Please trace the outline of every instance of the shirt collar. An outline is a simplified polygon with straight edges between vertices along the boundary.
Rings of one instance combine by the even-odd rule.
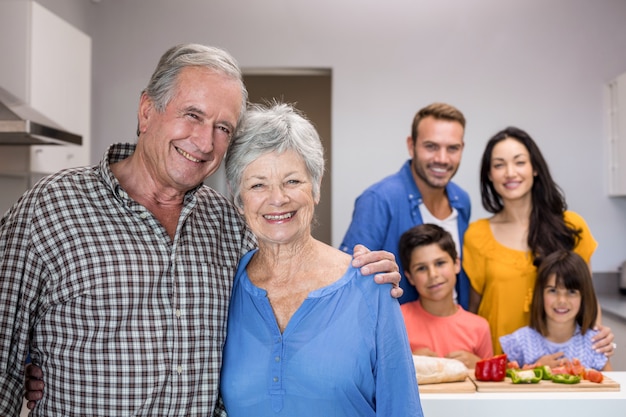
[[[111,165],[127,158],[135,152],[136,148],[136,144],[128,143],[117,143],[109,146],[102,159],[99,165],[102,179],[109,189],[113,192],[115,196],[123,200],[131,199],[121,186],[118,180],[114,175],[111,169]],[[203,184],[200,184],[185,194],[185,203],[188,203],[193,197],[195,193]]]

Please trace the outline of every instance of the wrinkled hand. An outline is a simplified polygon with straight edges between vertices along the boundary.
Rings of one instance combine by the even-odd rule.
[[[42,399],[44,386],[43,375],[42,369],[32,364],[28,364],[25,369],[25,391],[24,398],[29,401],[27,403],[27,408],[31,410],[35,407],[37,401]]]
[[[612,356],[615,352],[615,346],[613,343],[614,339],[614,335],[609,327],[600,325],[599,325],[594,328],[599,332],[591,339],[594,343],[592,347],[596,352],[601,353],[608,357]]]
[[[398,265],[393,254],[386,251],[371,251],[363,245],[356,245],[354,248],[352,265],[356,268],[360,268],[361,273],[364,275],[376,274],[374,278],[376,283],[382,284],[387,283],[392,283],[391,297],[398,298],[402,296],[403,290],[398,286],[401,278]]]
[[[474,354],[470,352],[460,350],[458,351],[454,351],[447,354],[445,358],[455,359],[461,362],[469,369],[474,369],[477,361],[481,360],[481,358]]]

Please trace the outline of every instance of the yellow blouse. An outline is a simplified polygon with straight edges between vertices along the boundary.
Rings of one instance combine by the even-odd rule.
[[[481,219],[470,224],[464,236],[463,257],[463,267],[474,290],[483,296],[477,314],[486,318],[490,326],[494,354],[502,353],[498,337],[509,334],[522,327],[530,324],[530,306],[537,272],[529,252],[515,250],[504,246],[495,240],[488,219]],[[589,263],[597,244],[583,218],[575,212],[567,211],[563,214],[565,222],[581,230],[580,240],[574,251]]]

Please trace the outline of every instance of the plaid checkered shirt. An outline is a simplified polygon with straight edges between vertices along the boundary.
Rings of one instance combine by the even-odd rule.
[[[130,144],[112,145],[99,165],[66,170],[43,179],[23,196],[6,214],[0,224],[0,415],[18,417],[22,399],[24,361],[28,353],[44,371],[45,393],[30,416],[212,416],[218,400],[218,386],[231,288],[239,258],[255,246],[254,238],[235,208],[223,196],[203,185],[187,193],[173,241],[153,215],[127,195],[111,172],[109,164],[127,158],[136,148]]]

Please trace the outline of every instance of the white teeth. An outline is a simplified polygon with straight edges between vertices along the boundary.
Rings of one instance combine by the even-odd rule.
[[[282,220],[290,218],[293,216],[293,213],[285,213],[287,214],[279,215],[265,215],[264,217],[269,220]]]
[[[186,158],[187,159],[193,162],[201,162],[201,160],[195,158],[188,153],[179,148],[175,148],[179,154],[180,154]]]

